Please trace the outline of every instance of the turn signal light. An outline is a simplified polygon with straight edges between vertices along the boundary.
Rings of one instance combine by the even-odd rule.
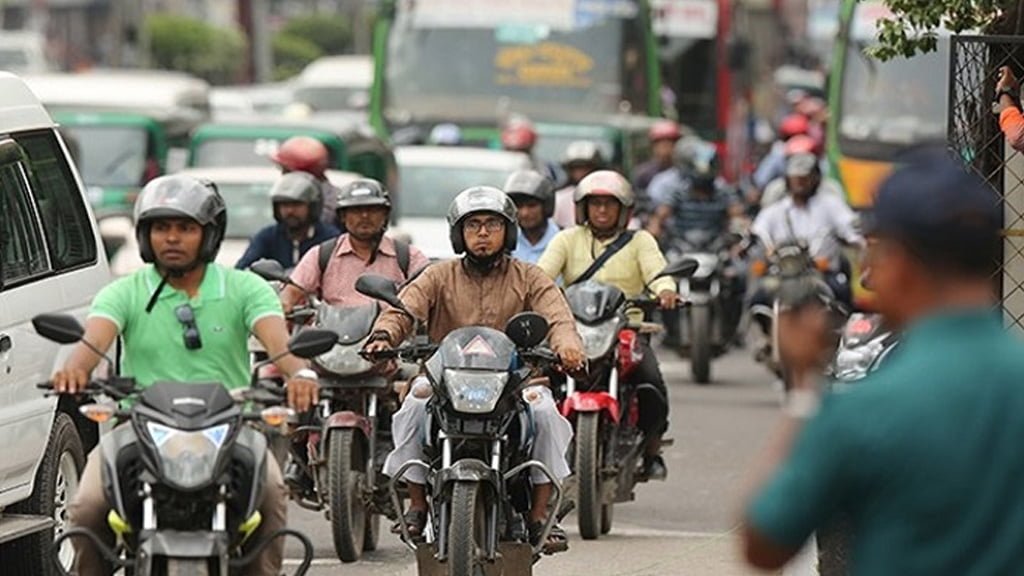
[[[268,425],[272,427],[279,427],[288,421],[290,417],[294,416],[295,412],[291,409],[286,407],[276,406],[278,407],[270,407],[261,411],[261,419]]]
[[[767,269],[767,263],[763,260],[755,260],[751,265],[751,273],[756,277],[761,277],[766,273]]]
[[[109,421],[115,416],[116,412],[115,406],[108,404],[103,404],[93,403],[80,406],[79,409],[80,413],[91,421],[102,424]]]
[[[819,272],[827,272],[829,269],[829,260],[826,258],[820,257],[815,259],[815,266]]]

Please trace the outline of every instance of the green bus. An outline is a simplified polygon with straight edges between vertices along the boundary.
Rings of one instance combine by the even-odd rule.
[[[648,0],[386,0],[374,34],[375,71],[370,110],[373,126],[383,137],[403,128],[419,128],[425,135],[435,123],[450,122],[459,125],[468,144],[498,147],[499,126],[513,115],[526,116],[537,124],[562,124],[559,133],[581,125],[581,138],[594,126],[611,126],[610,118],[617,116],[661,116],[660,72]]]

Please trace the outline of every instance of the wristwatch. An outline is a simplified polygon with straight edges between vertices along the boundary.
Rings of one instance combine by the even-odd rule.
[[[294,378],[299,378],[314,381],[318,381],[319,378],[317,372],[316,372],[310,368],[302,368],[294,373],[292,376]]]
[[[1018,98],[1014,89],[1008,88],[1002,88],[997,91],[994,99],[996,103],[1000,102],[1003,95],[1009,96],[1014,103],[1018,102]]]

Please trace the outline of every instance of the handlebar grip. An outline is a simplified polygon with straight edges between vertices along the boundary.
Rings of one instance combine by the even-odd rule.
[[[44,390],[51,390],[53,389],[53,385],[52,381],[46,381],[44,382],[40,382],[35,385],[37,389]]]

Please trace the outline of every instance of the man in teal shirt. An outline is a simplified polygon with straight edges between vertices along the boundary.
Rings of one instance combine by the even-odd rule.
[[[135,211],[138,241],[143,260],[152,264],[104,288],[95,298],[82,338],[105,353],[120,333],[124,340],[123,376],[133,377],[142,388],[157,381],[220,382],[231,389],[249,385],[248,334],[255,334],[272,358],[287,350],[288,333],[277,296],[267,283],[250,273],[224,267],[213,263],[226,229],[226,206],[213,185],[183,176],[164,176],[148,183],[137,200]],[[109,545],[115,540],[105,520],[110,507],[104,496],[98,450],[93,450],[83,471],[79,487],[69,508],[72,524],[90,529]],[[287,499],[276,460],[268,457],[264,492],[259,508],[263,520],[252,541],[257,542],[286,525]],[[289,404],[304,412],[317,401],[317,377],[302,359],[286,354],[276,364],[289,377],[287,387]],[[62,369],[52,377],[56,391],[75,395],[84,388],[101,358],[79,343]],[[79,576],[90,576],[111,573],[94,547],[77,538],[75,568]],[[279,538],[261,552],[247,573],[265,576],[280,574],[284,543]]]
[[[796,387],[787,404],[786,416],[763,469],[767,473],[746,510],[744,537],[747,559],[757,567],[776,569],[785,564],[815,530],[841,513],[850,519],[853,575],[999,575],[1019,573],[1024,560],[1024,462],[1020,448],[1024,432],[1024,344],[1003,328],[993,292],[993,263],[998,261],[1001,218],[996,197],[978,178],[967,174],[940,150],[917,150],[882,186],[866,222],[869,241],[867,258],[880,312],[905,335],[899,348],[881,368],[854,387],[816,402],[815,380],[828,353],[823,343],[829,322],[817,307],[801,307],[780,318],[780,349]]]

